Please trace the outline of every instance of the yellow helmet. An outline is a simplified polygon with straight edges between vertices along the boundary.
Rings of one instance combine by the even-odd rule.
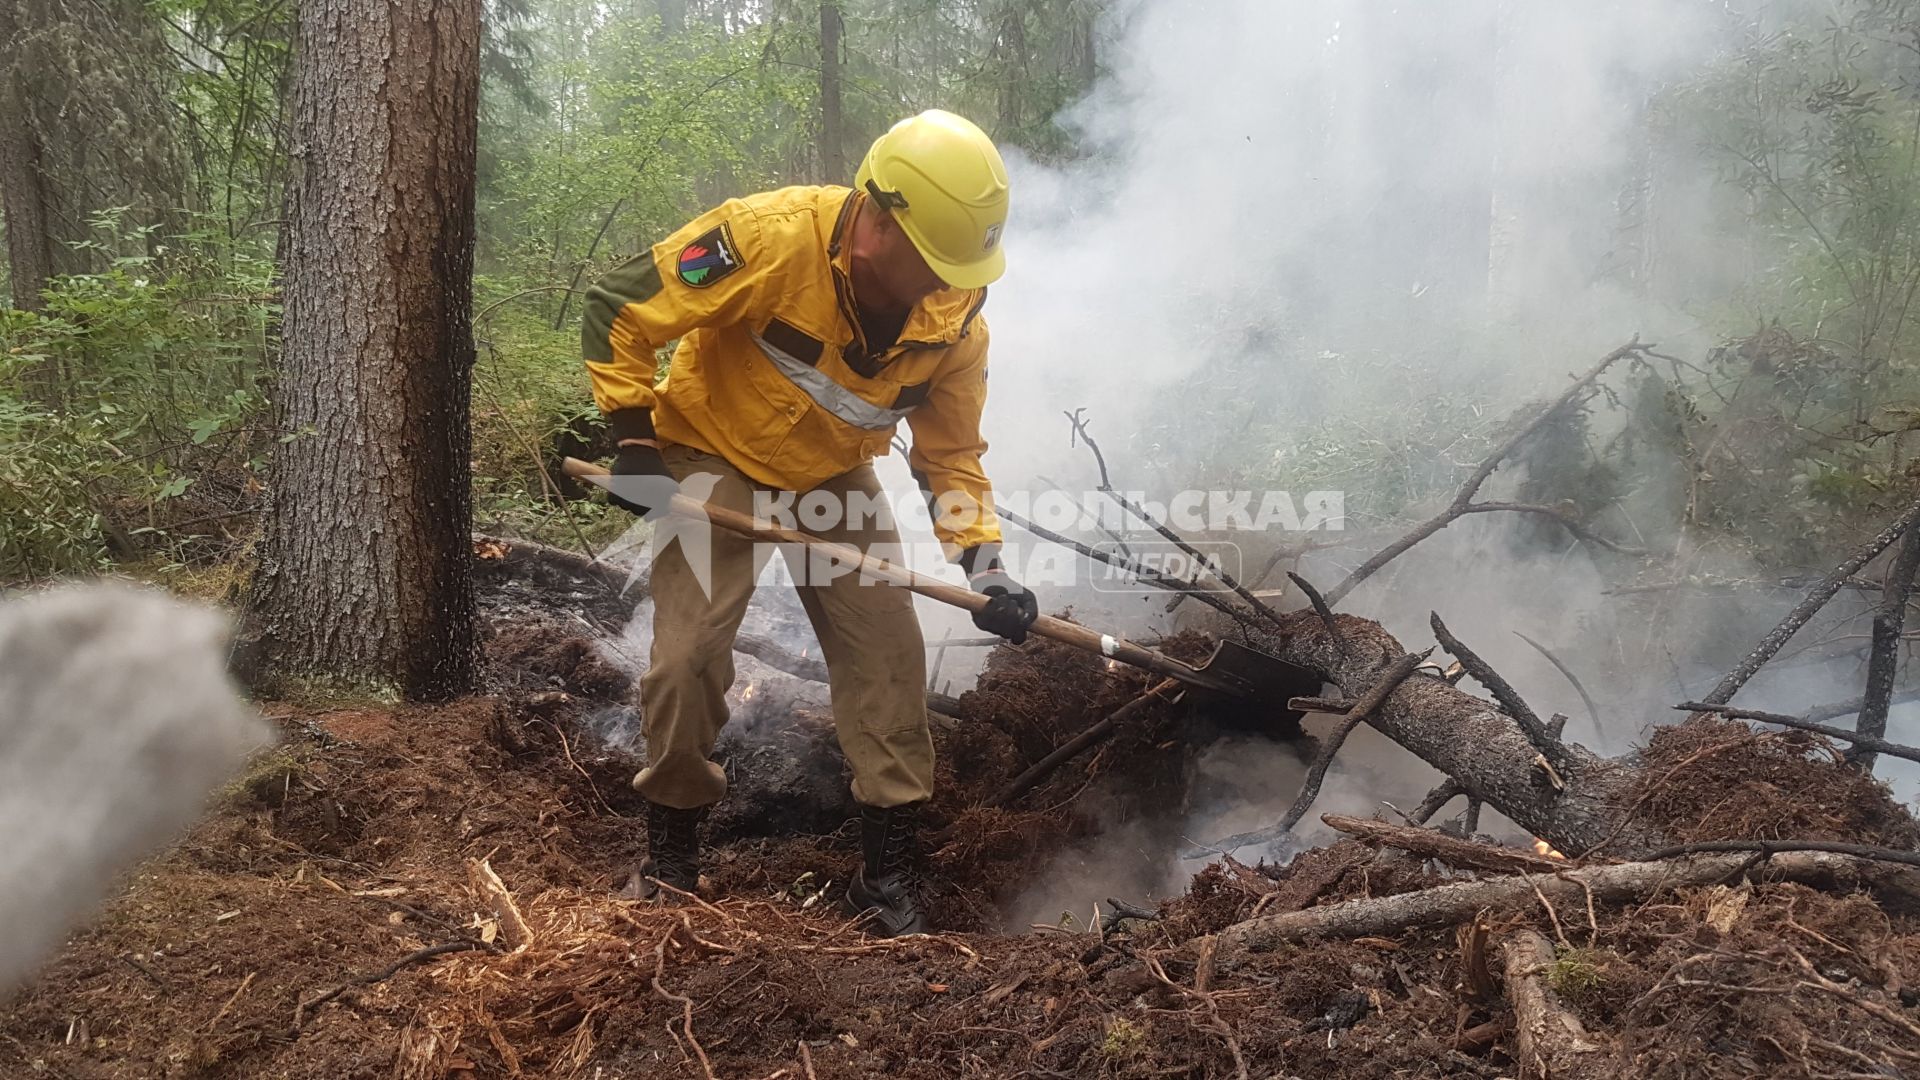
[[[878,205],[890,211],[929,266],[946,284],[958,288],[980,288],[1001,277],[1006,263],[1000,240],[1008,209],[1008,180],[1004,163],[989,137],[970,121],[947,111],[930,110],[898,122],[871,145],[854,180]]]

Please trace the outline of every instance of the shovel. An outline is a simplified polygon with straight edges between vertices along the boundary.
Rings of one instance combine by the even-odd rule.
[[[1318,676],[1297,665],[1231,641],[1221,641],[1203,664],[1190,665],[1152,649],[1073,623],[1042,614],[1030,628],[1034,634],[1232,699],[1284,704],[1289,697],[1317,695],[1322,685]],[[867,555],[854,548],[758,520],[745,513],[674,494],[668,511],[712,524],[749,538],[799,546],[845,566],[856,567],[865,575],[958,608],[978,613],[991,598]],[[571,477],[605,486],[610,471],[596,464],[569,457],[563,460],[562,470]]]

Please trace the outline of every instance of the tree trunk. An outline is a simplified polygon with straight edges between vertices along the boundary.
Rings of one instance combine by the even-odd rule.
[[[303,167],[289,224],[283,359],[277,405],[288,441],[275,460],[270,513],[250,602],[251,673],[310,678],[427,699],[468,689],[477,666],[470,542],[469,406],[473,345],[470,326],[480,14],[479,0],[303,0],[300,17],[296,119]]]
[[[52,249],[37,142],[24,113],[16,112],[0,121],[0,209],[4,214],[7,236],[8,260],[13,307],[23,310],[40,310],[45,307],[42,293],[52,273]]]
[[[1370,726],[1460,783],[1467,795],[1501,811],[1518,825],[1572,856],[1609,840],[1608,853],[1627,854],[1659,846],[1662,837],[1633,820],[1623,821],[1623,793],[1637,774],[1628,763],[1599,756],[1578,745],[1569,745],[1556,771],[1564,787],[1556,789],[1548,772],[1536,763],[1538,751],[1517,723],[1493,704],[1430,675],[1415,672],[1369,719]],[[1255,632],[1254,646],[1321,674],[1352,697],[1364,691],[1407,650],[1376,622],[1348,615],[1335,615],[1346,649],[1330,635],[1315,612],[1306,610],[1285,614],[1283,627]]]
[[[819,153],[822,181],[829,184],[851,183],[846,165],[842,94],[841,45],[843,22],[838,0],[825,0],[819,8],[820,86],[821,124],[819,138]]]
[[[0,73],[0,209],[6,227],[12,306],[23,310],[41,310],[45,304],[41,294],[52,273],[52,244],[38,138],[31,125],[31,114],[19,82],[25,77],[18,52],[22,29],[17,6],[9,0],[0,3]]]

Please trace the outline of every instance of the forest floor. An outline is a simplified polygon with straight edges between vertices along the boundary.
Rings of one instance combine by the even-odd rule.
[[[641,847],[632,760],[599,739],[630,693],[627,677],[597,654],[576,621],[535,612],[536,596],[493,583],[485,694],[434,707],[264,707],[285,735],[170,853],[142,867],[30,986],[0,1007],[0,1076],[93,1078],[786,1077],[1519,1077],[1510,1002],[1487,977],[1486,941],[1528,925],[1558,942],[1546,982],[1585,1029],[1587,1076],[1920,1076],[1920,912],[1878,894],[1769,881],[1763,865],[1743,879],[1632,903],[1490,912],[1478,933],[1448,928],[1281,947],[1214,973],[1193,942],[1242,919],[1431,887],[1472,873],[1350,839],[1310,851],[1281,868],[1214,863],[1149,919],[1006,933],[1004,901],[1075,839],[1179,794],[1191,721],[1168,706],[1121,733],[1085,767],[1062,769],[1013,812],[979,808],[1011,775],[1141,688],[1134,677],[1046,642],[997,649],[960,722],[937,724],[942,790],[931,810],[927,876],[941,935],[887,942],[866,937],[835,902],[858,857],[829,720],[772,692],[758,696],[727,754],[735,792],[713,820],[705,899],[669,908],[624,901],[614,893]],[[1920,824],[1817,739],[1713,722],[1662,729],[1648,744],[1640,811],[1682,838],[1785,836],[1916,847]],[[513,909],[486,893],[484,863],[507,889]]]

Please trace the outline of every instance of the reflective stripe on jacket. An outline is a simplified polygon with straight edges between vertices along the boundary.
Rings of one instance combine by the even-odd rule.
[[[934,522],[949,555],[1001,539],[981,458],[987,446],[979,431],[986,390],[988,332],[980,313],[986,290],[944,290],[922,301],[909,316],[894,346],[869,353],[854,310],[844,233],[864,195],[842,187],[795,187],[728,201],[601,279],[587,294],[582,344],[601,411],[651,407],[659,439],[721,456],[760,485],[801,492],[889,451],[896,424],[904,418],[914,435],[908,463],[931,495],[958,509]],[[666,378],[655,387],[655,351],[678,338]]]

